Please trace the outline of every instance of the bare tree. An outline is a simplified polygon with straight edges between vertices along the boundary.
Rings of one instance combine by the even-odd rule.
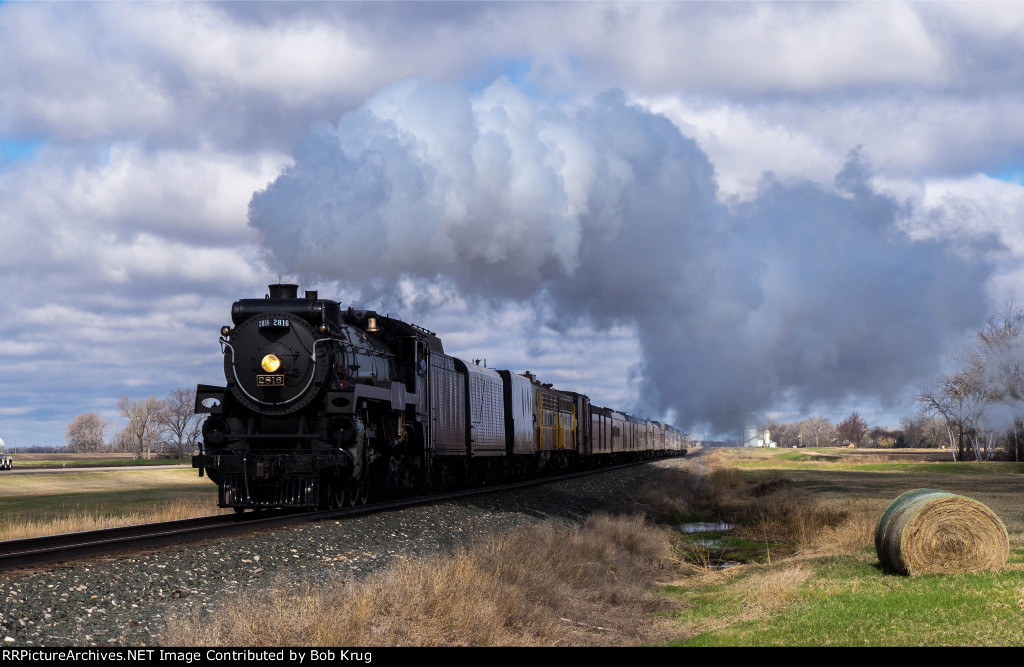
[[[904,415],[900,420],[900,426],[902,430],[902,444],[896,445],[911,448],[927,446],[925,431],[925,425],[929,418],[924,414],[919,412],[914,414]]]
[[[101,451],[104,447],[104,432],[109,423],[91,411],[79,415],[67,426],[66,436],[68,450],[72,452],[94,452]]]
[[[800,443],[799,430],[798,424],[790,422],[782,423],[777,426],[777,432],[773,431],[773,439],[777,442],[779,447],[787,448],[791,448],[796,446]]]
[[[818,447],[828,445],[834,436],[835,432],[835,427],[826,417],[813,417],[800,422],[799,427],[799,432],[801,437],[801,441],[804,446],[811,446]]]
[[[867,431],[867,425],[863,418],[855,411],[837,426],[837,436],[842,441],[848,441],[855,446],[860,447],[864,435]]]
[[[976,334],[977,350],[972,360],[982,375],[991,400],[1014,404],[1019,408],[1024,402],[1024,308],[1012,304],[1006,306],[1003,311],[989,319],[985,327]]]
[[[954,461],[963,460],[965,454],[963,437],[964,421],[962,417],[962,401],[958,400],[955,393],[949,391],[949,383],[947,377],[938,390],[924,390],[917,395],[916,400],[924,413],[940,419],[945,427],[945,432],[952,456]]]
[[[976,333],[976,348],[971,356],[967,371],[978,386],[978,394],[983,399],[970,435],[976,455],[979,458],[992,459],[997,445],[1001,440],[1016,459],[1019,455],[1019,444],[1015,427],[1024,411],[1024,308],[1010,304],[987,322],[986,326]]]
[[[157,418],[160,408],[160,403],[154,395],[146,399],[134,400],[124,397],[119,400],[117,406],[120,414],[129,421],[123,432],[127,445],[134,454],[136,459],[141,459],[144,453],[150,453],[158,441],[159,427]]]
[[[943,418],[946,425],[948,440],[955,460],[965,460],[969,445],[974,451],[976,459],[980,459],[981,455],[978,445],[978,431],[982,424],[982,417],[986,406],[989,401],[989,393],[981,380],[982,376],[976,358],[966,370],[945,377],[937,391],[925,391],[918,395],[917,401],[927,413]]]
[[[160,409],[157,416],[157,423],[163,431],[169,438],[168,445],[176,458],[182,458],[186,451],[192,451],[197,443],[201,432],[201,415],[197,415],[194,410],[196,394],[196,389],[174,389],[165,400],[160,402]]]
[[[1024,452],[1024,418],[1016,417],[1011,428],[1005,433],[1003,437],[1006,444],[1006,448],[1014,461],[1020,461]]]
[[[942,419],[935,417],[928,417],[922,422],[923,438],[922,445],[928,447],[942,447],[948,444],[945,425]]]
[[[989,319],[986,325],[976,333],[974,346],[965,354],[961,370],[946,377],[935,391],[923,391],[916,399],[925,412],[944,421],[954,460],[964,460],[969,448],[977,459],[992,459],[998,445],[1002,442],[1015,458],[1020,457],[1021,444],[1017,427],[1024,411],[1024,308],[1011,304]]]
[[[118,429],[112,438],[111,444],[113,451],[128,453],[133,452],[128,431],[124,429]]]

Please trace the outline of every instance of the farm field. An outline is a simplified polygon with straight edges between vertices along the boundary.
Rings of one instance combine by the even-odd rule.
[[[169,520],[214,514],[221,511],[216,505],[216,486],[190,468],[168,468],[154,469],[126,467],[113,470],[90,470],[85,468],[49,474],[2,475],[0,482],[0,540],[87,530],[155,521]]]
[[[15,471],[26,469],[83,467],[88,468],[99,467],[173,465],[191,465],[191,458],[176,459],[168,458],[160,458],[153,454],[151,458],[141,459],[135,459],[133,455],[128,453],[15,453],[11,455],[14,460]]]

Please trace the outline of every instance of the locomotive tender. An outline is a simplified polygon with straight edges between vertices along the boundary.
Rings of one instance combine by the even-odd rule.
[[[236,509],[338,507],[366,502],[372,488],[396,494],[526,476],[548,469],[599,464],[623,459],[685,454],[685,434],[671,426],[591,405],[588,396],[539,383],[532,375],[493,370],[445,354],[440,339],[427,329],[367,310],[342,309],[338,302],[319,298],[314,290],[299,298],[297,284],[275,284],[264,299],[243,299],[232,304],[232,326],[222,326],[220,341],[224,355],[225,386],[198,385],[195,411],[206,415],[201,449],[193,455],[193,466],[219,485],[219,505]]]

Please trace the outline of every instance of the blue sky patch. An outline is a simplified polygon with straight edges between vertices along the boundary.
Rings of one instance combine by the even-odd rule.
[[[532,68],[532,59],[525,57],[519,58],[510,58],[490,59],[482,65],[479,76],[469,78],[466,83],[467,89],[472,93],[478,93],[490,85],[501,76],[505,76],[521,90],[531,97],[537,97],[537,92],[532,83],[526,79]]]
[[[28,161],[34,159],[40,147],[45,143],[41,140],[33,141],[29,141],[12,139],[8,139],[0,137],[0,164],[5,165],[20,160]]]
[[[985,172],[988,177],[1012,183],[1020,184],[1024,184],[1024,159],[1003,164],[1000,168],[994,170]]]

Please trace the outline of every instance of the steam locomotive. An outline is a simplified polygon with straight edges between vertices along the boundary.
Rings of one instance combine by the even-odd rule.
[[[241,512],[248,508],[325,508],[366,503],[371,492],[395,495],[525,477],[547,470],[599,464],[623,459],[685,454],[686,436],[676,428],[593,405],[585,394],[557,390],[527,374],[498,371],[445,354],[441,341],[432,331],[368,310],[343,309],[337,301],[322,299],[312,290],[299,297],[297,284],[274,284],[263,299],[241,299],[231,306],[231,324],[220,329],[226,386],[198,385],[194,411],[205,415],[202,446],[193,456],[193,466],[219,486],[219,505]]]

